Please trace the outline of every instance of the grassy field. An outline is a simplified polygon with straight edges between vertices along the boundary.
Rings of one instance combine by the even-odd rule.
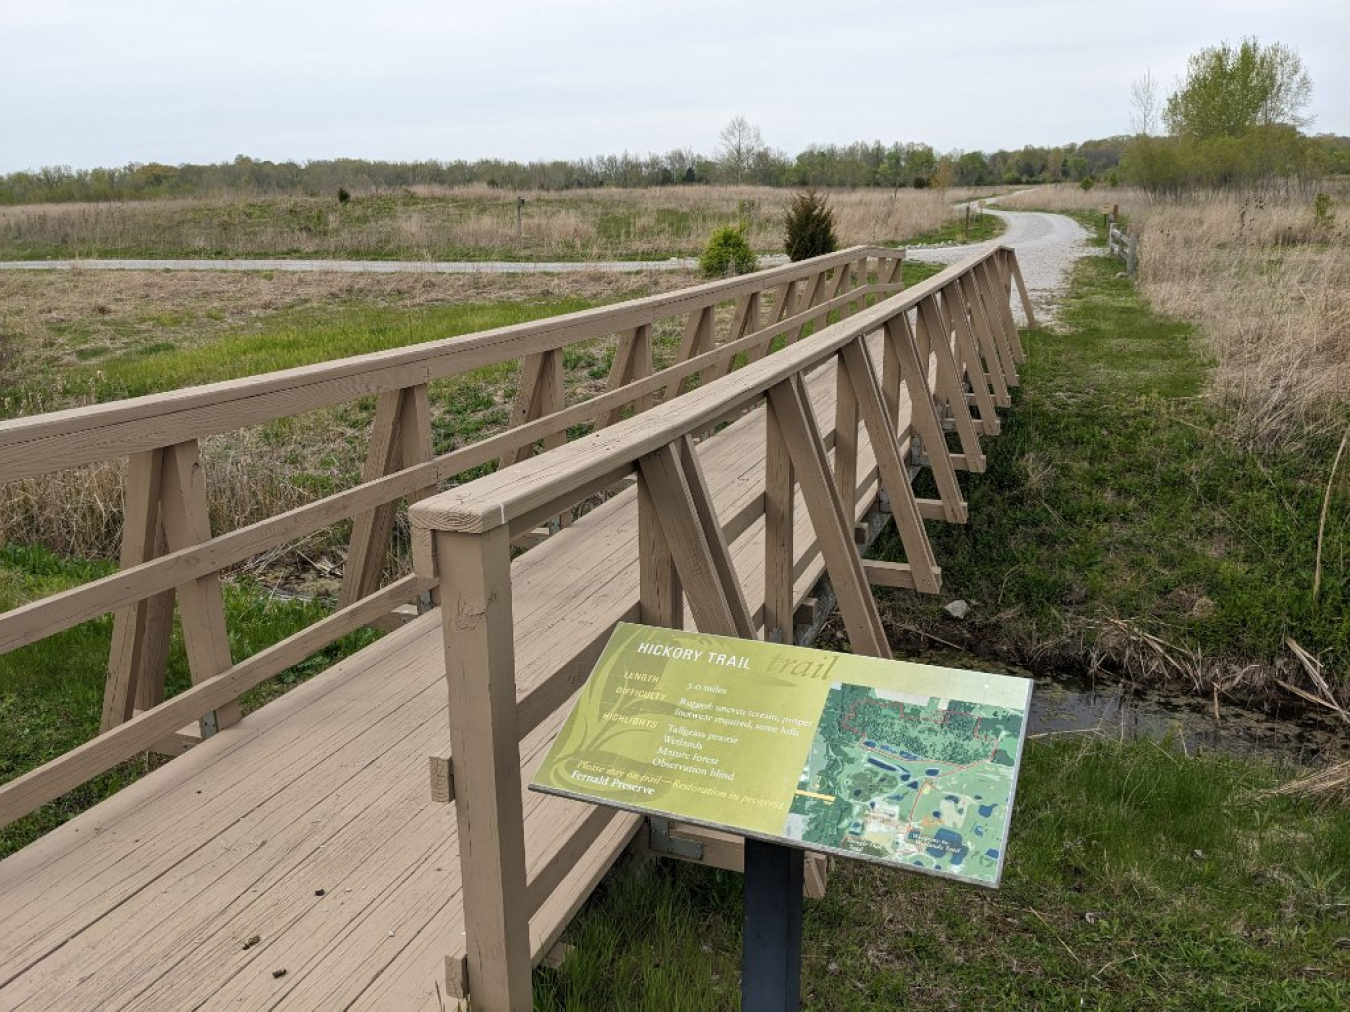
[[[333,197],[233,198],[68,205],[37,205],[0,208],[0,259],[93,258],[296,258],[567,261],[664,259],[673,256],[697,256],[719,226],[740,225],[757,252],[782,253],[782,217],[791,192],[771,188],[694,186],[638,190],[606,190],[526,193],[518,229],[516,193],[483,187],[358,194],[345,204]],[[986,192],[867,189],[831,192],[841,244],[897,244],[935,232],[955,215],[952,204]]]
[[[1146,680],[1177,681],[1226,701],[1257,698],[1278,679],[1307,685],[1285,640],[1291,637],[1314,655],[1350,700],[1350,475],[1343,469],[1327,488],[1341,433],[1350,416],[1345,404],[1280,441],[1261,443],[1237,437],[1236,404],[1212,392],[1216,365],[1206,331],[1154,311],[1112,260],[1088,258],[1078,264],[1055,330],[1027,334],[1030,362],[1001,436],[988,442],[989,472],[964,478],[973,524],[930,527],[943,568],[945,594],[937,601],[882,591],[886,617],[895,637],[930,644],[937,639],[1004,656],[1036,669],[1103,670]],[[940,607],[954,598],[966,599],[972,610],[958,623]],[[1320,557],[1322,574],[1316,595],[1313,582]],[[1318,538],[1324,501],[1330,506]]]
[[[813,1012],[986,1009],[1014,1012],[1185,1010],[1189,1012],[1334,1012],[1350,1002],[1350,812],[1258,795],[1284,775],[1268,765],[1217,757],[1187,758],[1156,744],[1080,738],[1030,742],[1024,759],[1003,885],[993,892],[854,862],[836,862],[826,898],[805,903],[802,1007]],[[738,1008],[742,905],[739,875],[645,857],[628,859],[606,881],[564,937],[575,949],[560,969],[535,972],[535,1008],[541,1012],[689,1012]]]

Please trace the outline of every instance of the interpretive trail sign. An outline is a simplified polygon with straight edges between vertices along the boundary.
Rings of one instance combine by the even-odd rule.
[[[992,887],[1000,882],[1032,683],[1027,679],[620,623],[532,783],[533,789],[722,829],[754,838],[903,867]]]

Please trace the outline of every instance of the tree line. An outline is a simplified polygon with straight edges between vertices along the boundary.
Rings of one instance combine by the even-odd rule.
[[[241,155],[229,162],[206,164],[133,163],[120,167],[85,169],[57,166],[0,175],[0,204],[85,201],[109,201],[236,194],[274,195],[396,191],[419,186],[460,187],[478,184],[501,189],[558,191],[611,187],[627,188],[736,183],[794,188],[935,187],[1021,184],[1105,178],[1117,168],[1129,138],[1117,137],[1051,147],[1027,146],[1017,150],[937,152],[928,144],[872,141],[846,144],[812,144],[794,157],[761,143],[757,131],[734,146],[722,145],[710,155],[679,147],[664,154],[622,154],[572,160],[515,161],[500,159],[401,162],[358,159],[330,159],[275,162]]]

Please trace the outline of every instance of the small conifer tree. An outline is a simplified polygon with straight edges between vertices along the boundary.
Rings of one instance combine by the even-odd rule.
[[[758,261],[740,229],[734,226],[726,226],[714,232],[699,261],[700,267],[705,277],[713,278],[750,273],[758,269]]]
[[[798,261],[834,252],[838,247],[838,239],[835,230],[835,216],[826,196],[813,189],[798,192],[788,204],[784,221],[786,233],[785,249],[791,261]]]

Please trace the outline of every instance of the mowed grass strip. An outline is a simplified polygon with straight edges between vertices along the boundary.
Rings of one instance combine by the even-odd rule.
[[[857,862],[836,861],[825,899],[804,902],[803,1008],[812,1012],[999,1010],[1003,1012],[1134,1012],[1149,1010],[1334,1012],[1350,1002],[1350,813],[1258,795],[1288,772],[1256,762],[1213,756],[1187,757],[1151,743],[1079,737],[1030,742],[1026,748],[1003,884],[996,892]],[[699,1012],[740,1007],[741,876],[646,856],[625,861],[608,879],[564,937],[575,948],[559,969],[535,974],[535,1008],[544,1012]]]
[[[315,308],[277,313],[253,325],[202,343],[153,342],[102,360],[88,371],[96,377],[100,400],[145,394],[263,373],[429,342],[582,310],[596,304],[586,299],[566,297],[554,300],[526,302],[486,302],[424,307],[414,310],[366,304],[343,305],[327,310]]]
[[[1238,698],[1270,686],[1272,678],[1300,679],[1284,640],[1290,636],[1321,658],[1329,675],[1343,680],[1350,668],[1350,484],[1344,471],[1333,485],[1322,543],[1323,577],[1318,595],[1312,593],[1321,512],[1340,430],[1309,431],[1299,441],[1253,450],[1230,437],[1232,414],[1225,402],[1209,394],[1210,361],[1204,336],[1189,324],[1152,313],[1114,261],[1093,257],[1078,262],[1056,329],[1026,334],[1029,358],[1001,435],[985,442],[988,471],[961,477],[973,521],[966,526],[928,525],[945,579],[940,600],[882,590],[883,608],[897,630],[925,641],[934,636],[1036,665],[1055,663],[1080,669],[1094,663],[1137,677],[1181,679],[1202,690]],[[941,610],[954,597],[971,602],[971,612],[960,623]],[[901,557],[893,540],[880,549],[888,557]],[[1139,638],[1140,631],[1158,638],[1163,651]]]

